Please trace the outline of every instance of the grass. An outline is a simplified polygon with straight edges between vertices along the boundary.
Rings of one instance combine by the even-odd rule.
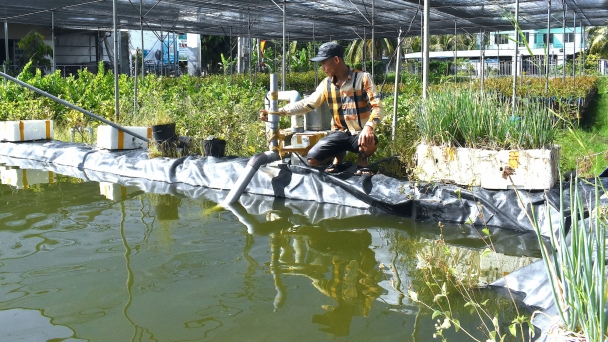
[[[556,138],[556,143],[562,147],[560,162],[560,169],[564,172],[576,170],[582,175],[586,177],[591,177],[600,173],[608,166],[608,160],[606,156],[608,153],[608,77],[602,77],[598,79],[598,93],[594,100],[591,102],[584,118],[582,118],[578,127],[570,127],[563,131],[559,132]]]

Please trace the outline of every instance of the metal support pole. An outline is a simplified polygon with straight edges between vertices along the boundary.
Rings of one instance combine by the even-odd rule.
[[[282,26],[283,24],[282,31],[282,69],[281,90],[285,92],[286,74],[286,64],[285,66],[286,60],[286,0],[283,0],[283,19]]]
[[[429,65],[429,49],[430,41],[429,26],[430,4],[430,0],[424,0],[424,14],[423,53],[423,89],[423,99],[426,100],[428,96],[428,87]]]
[[[574,42],[573,47],[573,63],[572,67],[573,71],[573,79],[575,79],[576,75],[576,12],[574,12],[573,27],[574,34],[573,37]]]
[[[136,49],[136,59],[134,65],[134,114],[137,114],[137,107],[138,89],[138,69],[137,71],[138,66],[137,59],[138,53],[138,49]],[[143,56],[143,51],[142,54]]]
[[[160,62],[161,66],[160,75],[163,76],[164,74],[164,55],[165,49],[164,42],[163,23],[162,18],[160,21],[160,31],[161,51],[161,57]]]
[[[457,75],[458,71],[457,64],[457,22],[455,19],[454,26],[454,80],[456,83],[457,79]]]
[[[545,68],[546,77],[545,78],[545,93],[548,94],[549,76],[549,72],[550,68],[549,67],[550,63],[549,56],[550,36],[551,37],[550,33],[551,9],[551,0],[548,0],[548,8],[547,27],[546,42],[545,63],[546,63]]]
[[[144,50],[144,41],[143,20],[143,0],[140,0],[140,21],[141,41],[141,47],[142,57],[141,70],[142,78],[145,77],[145,71]]]
[[[562,46],[562,55],[563,63],[562,67],[563,71],[562,76],[562,80],[563,84],[565,82],[566,72],[566,65],[567,67],[566,58],[566,15],[567,5],[564,0],[562,0],[563,12],[563,21],[562,25],[563,29]]]
[[[394,107],[392,126],[392,141],[394,141],[396,136],[396,128],[397,120],[398,104],[399,82],[400,73],[401,55],[401,39],[402,29],[400,28],[399,30],[397,46],[397,53],[395,69],[395,75],[394,98],[393,108]]]
[[[367,71],[366,68],[366,63],[367,51],[366,44],[367,46],[366,31],[366,26],[364,26],[364,34],[362,51],[363,59],[363,70],[364,72]]]
[[[117,17],[117,0],[113,0],[113,22],[114,44],[114,64],[113,68],[114,72],[114,79],[115,93],[114,91],[115,99],[115,121],[118,121],[120,116],[119,113],[119,101],[118,64],[119,55],[118,54],[118,40]]]
[[[313,19],[313,55],[316,56],[316,42],[315,31],[315,27],[314,16]],[[315,85],[319,84],[318,83],[318,70],[319,68],[317,64],[315,63],[313,63],[313,67],[315,68]]]
[[[177,32],[173,32],[173,40],[174,60],[174,74],[176,77],[179,76],[178,70],[179,68],[178,54],[177,37],[178,37],[176,33]]]
[[[8,23],[6,20],[4,23],[5,47],[5,59],[3,67],[4,72],[7,73],[7,71],[6,69],[9,63],[10,63],[9,56],[9,49],[8,30]],[[5,78],[4,83],[6,86],[6,80]]]
[[[231,80],[232,82],[234,75],[233,77],[234,72],[233,65],[232,66],[233,56],[232,35],[232,26],[230,26],[229,32],[230,36],[229,40],[230,44],[229,43],[230,49],[230,70]],[[200,53],[199,54],[200,56]]]
[[[374,79],[374,75],[375,53],[375,2],[376,1],[372,0],[372,16],[371,20],[372,28],[371,55],[372,53],[371,60],[371,72],[372,80]]]
[[[53,9],[52,14],[52,20],[51,37],[51,41],[52,55],[53,53],[52,60],[52,66],[51,70],[53,74],[54,73],[56,69],[56,62],[55,55],[56,57],[55,50],[56,50],[55,43],[54,27],[55,17],[55,12]],[[6,43],[8,44],[8,40]]]
[[[515,44],[513,60],[513,73],[512,96],[512,103],[513,115],[515,115],[517,110],[517,101],[516,92],[517,86],[518,64],[518,59],[519,33],[520,35],[518,22],[519,16],[519,0],[516,0],[514,24],[515,24]]]
[[[581,21],[581,31],[582,47],[581,51],[582,51],[581,59],[581,63],[579,63],[580,67],[580,75],[583,76],[585,71],[584,67],[585,63],[585,51],[586,45],[585,32],[585,28],[582,24],[582,19]]]
[[[502,36],[501,35],[500,30],[498,30],[498,38],[496,38],[497,42],[497,52],[498,70],[498,77],[502,76],[501,75],[501,71],[500,54],[500,44],[502,40]]]
[[[480,35],[481,39],[480,48],[480,90],[482,94],[484,93],[485,79],[485,29]]]

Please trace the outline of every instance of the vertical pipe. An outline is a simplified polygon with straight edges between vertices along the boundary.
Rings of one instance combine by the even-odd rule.
[[[481,79],[480,86],[480,90],[482,94],[484,93],[485,79],[485,29],[480,35],[481,39],[480,50],[480,81]]]
[[[573,63],[572,67],[573,71],[573,78],[577,77],[576,76],[576,12],[574,12],[573,27],[574,34],[573,36],[574,44],[573,51]]]
[[[585,32],[585,28],[582,24],[582,19],[581,22],[581,30],[580,28],[581,36],[581,40],[582,46],[581,51],[582,51],[580,66],[580,70],[579,75],[583,76],[585,71],[584,67],[585,63],[585,51],[586,45]]]
[[[548,8],[547,27],[546,42],[545,63],[546,61],[545,70],[545,94],[548,94],[549,76],[549,72],[550,68],[549,67],[550,63],[549,59],[549,55],[550,37],[551,37],[550,33],[551,25],[550,27],[551,15],[551,0],[547,0],[548,4]]]
[[[517,101],[516,92],[517,86],[518,64],[518,52],[520,29],[518,24],[519,14],[519,0],[516,0],[515,7],[515,17],[514,21],[515,27],[515,44],[513,60],[512,65],[513,63],[513,73],[512,96],[512,103],[513,115],[515,116],[517,109]]]
[[[426,100],[428,95],[428,87],[429,65],[429,45],[430,41],[429,26],[430,2],[430,0],[424,0],[424,17],[423,50],[423,94],[423,99]]]
[[[6,20],[4,23],[5,47],[5,54],[6,58],[5,59],[5,63],[9,61],[9,47],[8,28],[8,23]],[[5,68],[5,72],[6,74],[6,70]]]
[[[367,51],[366,44],[367,46],[366,31],[366,26],[364,26],[364,34],[362,51],[363,59],[363,71],[367,71],[366,68],[366,55]]]
[[[160,68],[161,66],[160,75],[163,76],[164,74],[164,55],[165,49],[164,42],[163,23],[162,18],[160,21],[160,33],[161,49],[161,53]]]
[[[424,61],[423,57],[424,49],[423,45],[424,43],[424,28],[423,30],[424,24],[424,14],[421,14],[420,28],[420,32],[421,56],[420,63],[421,61],[421,68],[423,65],[423,61]],[[423,77],[423,70],[420,70],[421,74],[421,80]]]
[[[397,56],[395,68],[395,77],[394,96],[394,100],[393,107],[394,109],[392,125],[392,141],[394,141],[396,136],[396,126],[397,120],[398,104],[399,82],[400,73],[401,55],[401,39],[402,29],[400,28],[399,30],[397,46]]]
[[[8,30],[8,23],[6,20],[4,23],[5,48],[5,59],[3,67],[4,73],[7,73],[7,69],[6,69],[9,64],[10,60],[9,59],[9,49]],[[6,77],[4,80],[4,84],[6,87],[7,82]]]
[[[230,36],[229,40],[230,52],[230,69],[231,81],[233,81],[234,70],[233,67],[232,62],[233,56],[232,35],[232,26],[230,26],[230,30],[229,32]]]
[[[454,80],[456,83],[457,79],[457,75],[458,71],[457,64],[457,22],[455,19],[454,24]]]
[[[248,49],[248,53],[249,57],[247,59],[247,69],[249,73],[249,77],[250,83],[252,80],[252,72],[251,67],[253,47],[250,28],[251,28],[250,12],[248,8],[248,27],[247,32],[248,38],[247,36]]]
[[[562,0],[563,12],[563,21],[562,25],[563,29],[562,46],[562,57],[563,63],[562,67],[563,71],[562,76],[562,80],[563,84],[565,82],[566,72],[566,64],[567,66],[566,59],[566,15],[567,5],[564,0]]]
[[[278,110],[278,79],[277,74],[273,73],[274,74],[270,74],[270,93],[268,107],[268,111],[272,113],[276,113]],[[279,128],[278,126],[279,122],[280,116],[275,114],[269,114],[268,116],[267,131],[267,136],[274,137]],[[272,151],[274,147],[278,147],[278,142],[275,137],[269,143],[269,151]]]
[[[178,36],[176,32],[173,32],[173,36],[174,64],[174,73],[176,77],[179,76],[178,69],[179,69],[178,52],[177,40]]]
[[[285,76],[286,68],[286,15],[286,0],[283,0],[283,8],[282,39],[282,73],[281,90],[285,91],[285,86],[286,74]]]
[[[501,75],[501,71],[500,54],[500,44],[502,40],[502,36],[501,35],[500,30],[498,30],[498,36],[497,40],[495,37],[495,41],[497,41],[497,52],[498,70],[498,77],[502,76]]]
[[[316,42],[315,31],[315,27],[314,16],[313,19],[313,56],[316,56]],[[318,65],[315,63],[313,63],[313,67],[315,68],[315,85],[319,84],[318,83]]]
[[[141,46],[142,58],[141,69],[142,79],[145,75],[145,71],[144,50],[144,41],[143,20],[143,0],[140,0],[140,21],[141,41]]]
[[[134,114],[137,114],[137,110],[138,86],[138,69],[137,71],[138,66],[137,59],[138,53],[138,49],[136,49],[136,59],[134,65]],[[143,55],[143,50],[142,52],[142,57]]]
[[[51,41],[52,47],[51,45],[53,55],[52,58],[53,59],[52,64],[52,70],[51,68],[52,73],[54,73],[56,69],[56,62],[55,55],[56,57],[55,50],[56,50],[55,43],[54,27],[55,17],[55,12],[53,9],[52,14],[52,20],[51,37]]]
[[[375,14],[374,9],[375,11],[375,5],[374,7],[375,2],[376,1],[372,0],[372,22],[371,20],[372,25],[371,52],[371,72],[372,80],[374,79],[374,75],[375,49]]]
[[[118,40],[117,17],[117,0],[113,0],[113,22],[114,44],[114,64],[113,68],[114,72],[114,79],[115,93],[114,91],[115,99],[115,121],[118,121],[120,116],[119,113],[119,95],[118,72]]]

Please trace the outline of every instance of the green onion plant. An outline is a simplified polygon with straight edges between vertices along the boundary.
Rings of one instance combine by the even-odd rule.
[[[528,216],[534,226],[538,237],[544,263],[549,279],[554,300],[564,331],[561,335],[565,335],[586,341],[604,341],[608,338],[605,313],[606,295],[606,225],[608,221],[608,208],[600,203],[600,194],[606,191],[596,177],[593,195],[585,200],[583,194],[588,191],[580,188],[577,180],[570,182],[570,212],[568,217],[567,206],[568,200],[564,193],[563,184],[560,183],[560,215],[558,228],[550,224],[551,233],[549,239],[550,245],[541,237],[539,225],[535,215]],[[548,209],[548,222],[553,222]],[[519,197],[520,203],[524,202]]]
[[[552,113],[542,101],[524,100],[523,105],[519,105],[514,116],[510,103],[496,94],[486,94],[468,89],[451,89],[447,91],[440,91],[430,94],[427,100],[416,116],[416,123],[420,131],[423,142],[433,145],[446,145],[462,147],[494,149],[531,149],[550,148],[555,138],[555,130]]]

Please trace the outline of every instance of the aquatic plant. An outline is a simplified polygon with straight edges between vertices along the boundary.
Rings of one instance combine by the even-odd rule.
[[[419,129],[422,140],[430,145],[446,145],[462,147],[494,149],[529,149],[548,148],[553,144],[555,133],[555,127],[551,116],[544,103],[536,101],[528,101],[518,107],[514,115],[510,105],[489,94],[484,94],[474,90],[463,89],[452,91],[440,91],[429,94],[427,101],[420,107],[415,119]]]
[[[533,335],[533,329],[530,319],[530,314],[520,312],[518,306],[513,297],[500,297],[491,303],[487,293],[480,289],[484,275],[480,269],[474,266],[480,264],[482,259],[487,258],[492,259],[494,265],[503,265],[499,256],[494,249],[488,227],[482,229],[480,237],[485,242],[487,247],[483,250],[468,250],[464,252],[446,244],[441,233],[438,239],[424,246],[420,246],[416,249],[417,269],[423,276],[423,281],[417,286],[411,286],[406,293],[409,299],[430,312],[431,319],[436,320],[434,338],[439,338],[443,341],[447,341],[445,333],[453,328],[455,332],[461,332],[474,341],[503,341],[510,337],[524,341]],[[479,331],[468,330],[471,324],[478,327]],[[459,318],[467,317],[468,324],[461,322]],[[523,264],[531,263],[533,258],[528,258]],[[500,266],[499,274],[503,274],[506,270]],[[438,225],[443,233],[443,225],[440,221]],[[479,332],[485,337],[480,339]],[[462,315],[463,310],[468,314]]]

